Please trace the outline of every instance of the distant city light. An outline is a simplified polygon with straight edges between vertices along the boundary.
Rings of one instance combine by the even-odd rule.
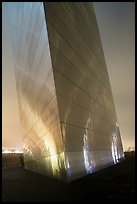
[[[23,151],[21,150],[15,150],[15,153],[23,153]]]
[[[7,153],[5,154],[12,153],[12,151],[8,150],[2,150],[2,153]]]
[[[127,147],[127,149],[126,147],[124,151],[127,152],[135,151],[135,148],[133,147]]]
[[[23,153],[22,149],[15,148],[17,149],[13,148],[3,148],[2,151],[3,154],[9,154],[14,153],[18,154]]]

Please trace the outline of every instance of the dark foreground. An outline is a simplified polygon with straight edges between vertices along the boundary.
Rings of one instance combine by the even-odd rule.
[[[22,167],[11,169],[4,169],[2,175],[2,202],[45,202],[70,201],[101,201],[106,200],[110,201],[115,200],[124,201],[128,201],[132,202],[135,201],[135,185],[134,181],[135,175],[135,163],[133,155],[127,155],[126,160],[116,165],[100,171],[93,174],[88,175],[88,176],[75,181],[69,184],[66,184],[57,180],[44,176],[24,170]]]

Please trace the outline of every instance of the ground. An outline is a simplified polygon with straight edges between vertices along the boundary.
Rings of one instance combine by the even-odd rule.
[[[79,179],[69,184],[66,184],[58,180],[54,179],[25,170],[21,167],[9,169],[3,169],[2,176],[2,202],[46,202],[69,201],[96,201],[100,200],[101,201],[106,200],[113,201],[111,200],[128,201],[132,202],[135,201],[135,185],[134,181],[135,175],[135,159],[134,155],[130,154],[131,155],[126,155],[126,159],[120,163],[116,165],[107,168]]]

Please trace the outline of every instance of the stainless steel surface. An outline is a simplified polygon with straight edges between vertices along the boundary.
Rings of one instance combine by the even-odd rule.
[[[13,48],[14,59],[17,89],[20,115],[24,145],[24,156],[26,169],[61,179],[68,182],[118,162],[124,157],[123,152],[119,129],[116,116],[112,93],[100,38],[93,6],[91,2],[56,2],[52,3],[48,2],[9,2],[9,23]]]

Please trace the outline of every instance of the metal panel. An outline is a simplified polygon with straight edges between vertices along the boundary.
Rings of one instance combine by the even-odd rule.
[[[58,109],[54,80],[52,65],[51,61],[47,30],[43,5],[43,3],[37,2],[14,2],[8,3],[9,9],[8,11],[13,49],[15,67],[17,90],[19,107],[23,139],[25,168],[29,170],[59,178],[59,179],[66,180],[64,151],[59,120]]]
[[[122,145],[115,110],[112,93],[107,70],[103,51],[93,5],[91,2],[55,2],[57,3],[44,2],[49,39],[50,50],[56,89],[58,106],[65,151],[68,181],[70,181],[87,174],[118,162],[123,158],[122,149]]]

